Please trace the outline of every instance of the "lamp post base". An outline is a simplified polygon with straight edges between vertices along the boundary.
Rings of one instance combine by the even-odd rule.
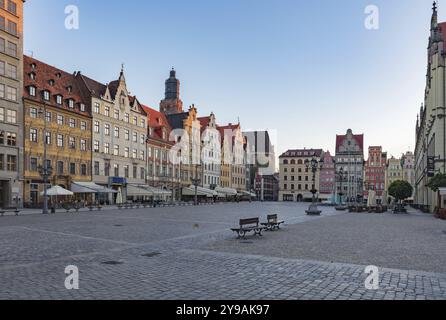
[[[310,206],[308,210],[306,210],[306,214],[309,215],[313,216],[320,215],[322,211],[317,208],[317,205],[313,204],[311,205]]]

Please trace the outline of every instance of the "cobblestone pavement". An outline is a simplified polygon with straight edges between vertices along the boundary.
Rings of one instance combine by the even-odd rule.
[[[322,217],[309,217],[304,214],[305,206],[297,204],[261,203],[243,203],[196,207],[117,210],[90,213],[60,214],[47,216],[35,215],[0,218],[0,299],[255,299],[446,299],[446,274],[442,265],[446,255],[443,249],[446,241],[441,230],[446,229],[446,224],[429,216],[414,213],[402,216],[383,215],[379,216],[338,213],[330,208],[324,208]],[[228,229],[235,225],[240,217],[263,216],[274,212],[287,221],[283,231],[265,234],[263,238],[251,238],[238,241]],[[380,289],[367,291],[364,284],[366,276],[364,269],[368,262],[376,262],[380,270]],[[67,290],[64,286],[65,276],[64,271],[67,265],[76,265],[80,272],[80,290]],[[383,251],[378,260],[364,260],[367,250],[362,250],[364,243],[370,248],[381,245],[393,239],[397,243]],[[415,256],[399,264],[390,258],[399,248],[405,252],[400,256]],[[369,229],[382,231],[362,234],[368,241],[358,242],[359,235]],[[416,246],[412,251],[408,246]]]

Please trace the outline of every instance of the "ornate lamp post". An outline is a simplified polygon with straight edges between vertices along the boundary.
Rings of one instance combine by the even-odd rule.
[[[47,189],[48,179],[52,174],[53,170],[51,166],[48,166],[47,155],[47,134],[46,111],[46,105],[44,101],[44,107],[40,109],[38,113],[41,114],[43,119],[44,123],[43,142],[44,146],[43,165],[40,165],[38,168],[39,173],[42,177],[44,182],[44,190],[43,209],[42,213],[44,214],[48,214],[48,198]]]
[[[336,210],[344,210],[347,208],[343,205],[343,201],[342,198],[344,194],[343,193],[343,182],[347,179],[348,175],[348,172],[346,171],[341,167],[337,173],[336,171],[336,175],[339,181],[340,185],[340,190],[339,194],[340,200],[339,206],[336,207]]]
[[[195,206],[198,205],[198,198],[197,189],[201,182],[201,178],[198,177],[198,169],[197,171],[198,164],[196,164],[195,167],[195,178],[193,178],[191,179],[192,183],[195,187],[195,191],[194,204]]]
[[[311,161],[307,159],[306,158],[305,163],[307,169],[311,169],[312,173],[312,191],[311,189],[312,197],[312,203],[309,207],[309,209],[305,212],[309,215],[320,215],[321,211],[317,208],[316,199],[316,195],[317,191],[315,187],[316,173],[317,171],[322,165],[314,155]]]

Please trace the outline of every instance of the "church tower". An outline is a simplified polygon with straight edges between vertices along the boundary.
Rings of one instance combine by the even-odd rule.
[[[176,77],[176,72],[173,68],[170,72],[170,77],[165,82],[165,99],[160,102],[160,111],[167,115],[179,113],[183,113],[183,103],[180,98],[180,81]]]

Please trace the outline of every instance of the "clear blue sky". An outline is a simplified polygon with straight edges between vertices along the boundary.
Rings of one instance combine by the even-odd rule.
[[[380,145],[391,154],[398,156],[409,147],[414,148],[416,115],[423,100],[426,68],[426,53],[432,2],[428,0],[214,0],[172,0],[168,1],[134,0],[30,0],[25,3],[25,53],[68,71],[80,70],[85,74],[105,83],[117,78],[121,63],[125,63],[126,77],[130,91],[144,103],[157,108],[164,93],[164,83],[171,67],[175,67],[182,84],[182,98],[186,107],[194,102],[202,116],[214,111],[220,123],[236,122],[239,116],[244,129],[278,129],[278,153],[290,148],[319,147],[334,152],[335,134],[344,134],[349,127],[356,133],[364,133],[366,146]],[[80,10],[80,30],[66,31],[64,7],[70,4],[76,4]],[[376,32],[364,28],[365,8],[370,3],[380,8],[380,28]],[[439,5],[440,20],[446,20],[446,0],[440,0]]]

